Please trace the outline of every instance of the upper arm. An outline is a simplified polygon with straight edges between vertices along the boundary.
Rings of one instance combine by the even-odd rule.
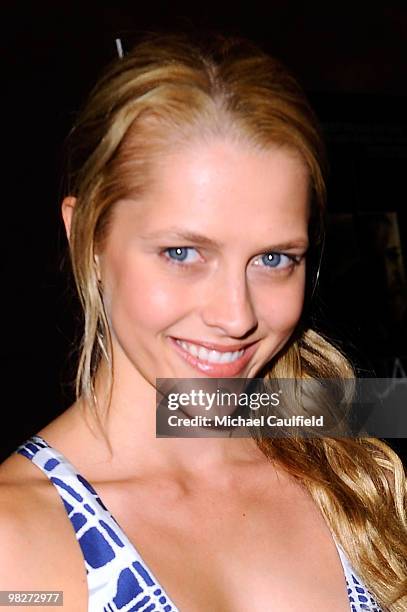
[[[42,591],[63,591],[63,606],[47,606],[47,610],[63,610],[83,612],[87,609],[87,587],[86,574],[81,553],[68,517],[64,515],[65,511],[56,504],[44,504],[44,497],[37,494],[33,488],[25,484],[14,485],[3,481],[0,470],[0,591],[26,591],[33,592]],[[38,606],[26,605],[23,610],[38,611]],[[12,609],[8,606],[3,609]]]
[[[56,587],[55,580],[52,569],[52,559],[47,556],[47,540],[44,536],[42,529],[38,529],[38,518],[29,512],[30,504],[27,498],[25,507],[20,495],[14,495],[13,487],[8,487],[0,484],[0,591],[52,590]]]

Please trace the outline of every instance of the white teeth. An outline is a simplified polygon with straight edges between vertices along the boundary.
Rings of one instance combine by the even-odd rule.
[[[182,343],[184,344],[184,348],[192,354],[193,356],[198,357],[198,355],[199,351],[197,346],[192,344],[188,346],[186,343]]]
[[[184,341],[176,340],[176,342],[182,346],[185,350],[195,357],[201,360],[206,361],[213,363],[230,363],[241,357],[244,353],[244,349],[239,351],[231,352],[222,352],[214,350],[209,350],[204,347],[195,345]]]
[[[212,350],[210,351],[209,360],[214,363],[218,363],[221,362],[222,356],[223,355],[219,352],[215,350]]]
[[[209,359],[210,351],[203,347],[200,347],[198,351],[198,358],[201,360],[208,361]],[[191,350],[193,345],[191,346],[190,344]]]
[[[227,352],[223,354],[220,360],[220,363],[225,363],[229,362],[233,360],[233,357],[234,353],[228,352]]]

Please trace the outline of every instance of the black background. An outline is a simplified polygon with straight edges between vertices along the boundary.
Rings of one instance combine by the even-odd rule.
[[[69,275],[60,268],[67,247],[60,215],[62,156],[62,145],[81,103],[104,66],[116,55],[115,38],[120,37],[125,51],[144,30],[210,28],[251,38],[288,65],[300,79],[323,125],[330,161],[328,212],[397,211],[405,265],[407,249],[406,194],[407,8],[403,2],[356,3],[332,2],[321,4],[268,1],[265,6],[251,2],[244,5],[186,5],[156,2],[151,5],[132,2],[99,3],[83,2],[2,3],[1,15],[2,100],[4,104],[1,129],[3,175],[1,197],[3,315],[1,361],[3,376],[2,436],[1,455],[5,457],[21,442],[63,411],[73,400],[72,387],[74,359],[76,301],[71,295]],[[385,346],[376,331],[387,315],[381,297],[366,304],[357,292],[361,273],[356,266],[349,278],[348,291],[338,294],[329,282],[329,252],[321,276],[321,303],[319,314],[322,327],[341,341],[364,373],[390,377],[395,356],[407,371],[404,323],[391,332]],[[406,459],[406,440],[387,440]]]

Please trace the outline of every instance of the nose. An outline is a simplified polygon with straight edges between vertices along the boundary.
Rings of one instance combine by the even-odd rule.
[[[201,313],[202,319],[206,326],[213,328],[217,328],[223,335],[233,338],[243,338],[249,336],[256,329],[258,321],[245,274],[236,271],[217,275],[208,285],[202,304]]]

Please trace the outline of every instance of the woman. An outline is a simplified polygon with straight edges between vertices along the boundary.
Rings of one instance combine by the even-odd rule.
[[[84,311],[84,332],[77,377],[77,401],[6,460],[1,469],[2,559],[0,589],[63,590],[65,610],[161,610],[243,612],[249,610],[292,611],[403,610],[407,609],[405,479],[400,458],[385,444],[377,439],[289,438],[157,438],[155,427],[156,378],[352,377],[352,367],[339,350],[307,325],[306,313],[312,292],[324,211],[323,149],[316,121],[297,83],[279,63],[247,43],[218,39],[209,50],[181,36],[151,36],[114,64],[97,84],[71,136],[72,163],[69,190],[62,204],[74,275]]]

